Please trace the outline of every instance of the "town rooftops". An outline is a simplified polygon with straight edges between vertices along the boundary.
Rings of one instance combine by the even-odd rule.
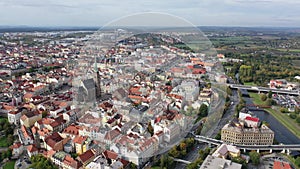
[[[74,143],[79,144],[84,144],[82,143],[86,141],[88,137],[86,136],[76,136],[73,141]]]
[[[85,163],[89,161],[90,159],[95,157],[95,154],[94,153],[91,149],[78,156],[78,159],[83,163]]]
[[[35,152],[39,150],[34,146],[36,145],[29,145],[27,148],[28,151],[31,152]]]

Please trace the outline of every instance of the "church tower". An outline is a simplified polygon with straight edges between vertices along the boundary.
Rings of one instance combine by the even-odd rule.
[[[99,71],[97,65],[97,57],[95,56],[94,70],[95,72],[94,78],[96,90],[96,96],[97,98],[101,96],[101,89],[100,76]]]

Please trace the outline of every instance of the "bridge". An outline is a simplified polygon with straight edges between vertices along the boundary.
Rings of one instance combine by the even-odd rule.
[[[228,84],[229,87],[233,89],[244,89],[249,91],[262,92],[267,92],[272,91],[272,93],[281,94],[292,95],[299,96],[300,94],[298,90],[291,90],[277,89],[273,89],[265,87],[253,86],[242,85],[236,84]]]
[[[264,108],[271,108],[271,106],[262,105],[254,104],[246,104],[246,107],[251,107]]]
[[[290,152],[291,151],[300,151],[300,144],[292,144],[286,145],[282,144],[278,145],[246,145],[236,144],[226,143],[237,147],[238,148],[244,150],[245,153],[247,149],[248,150],[255,150],[258,152],[261,150],[267,150],[271,152],[274,150],[281,151],[284,153],[286,152],[288,155]],[[211,138],[207,137],[198,135],[193,135],[195,136],[195,140],[202,142],[204,142],[210,144],[217,145],[217,146],[227,142],[220,141],[222,140],[218,140]]]

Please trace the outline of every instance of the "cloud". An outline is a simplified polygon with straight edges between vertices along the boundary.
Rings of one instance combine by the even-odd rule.
[[[197,25],[258,25],[269,25],[279,23],[280,17],[287,19],[280,19],[285,21],[285,25],[290,26],[300,25],[300,22],[296,23],[293,19],[288,20],[288,18],[296,18],[300,15],[300,1],[296,0],[226,0],[222,1],[218,0],[188,0],[184,1],[180,0],[145,0],[141,1],[131,0],[62,0],[0,0],[0,16],[5,16],[0,18],[0,23],[6,25],[35,25],[55,26],[59,25],[66,26],[89,26],[102,25],[110,21],[126,15],[142,12],[163,12],[172,14],[186,19]]]

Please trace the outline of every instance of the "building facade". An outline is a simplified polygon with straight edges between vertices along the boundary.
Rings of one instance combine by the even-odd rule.
[[[265,125],[263,125],[259,128],[248,128],[244,127],[241,123],[230,123],[225,125],[222,129],[221,134],[221,140],[228,143],[238,144],[253,145],[271,145],[273,144],[274,136],[274,132],[269,128]]]

